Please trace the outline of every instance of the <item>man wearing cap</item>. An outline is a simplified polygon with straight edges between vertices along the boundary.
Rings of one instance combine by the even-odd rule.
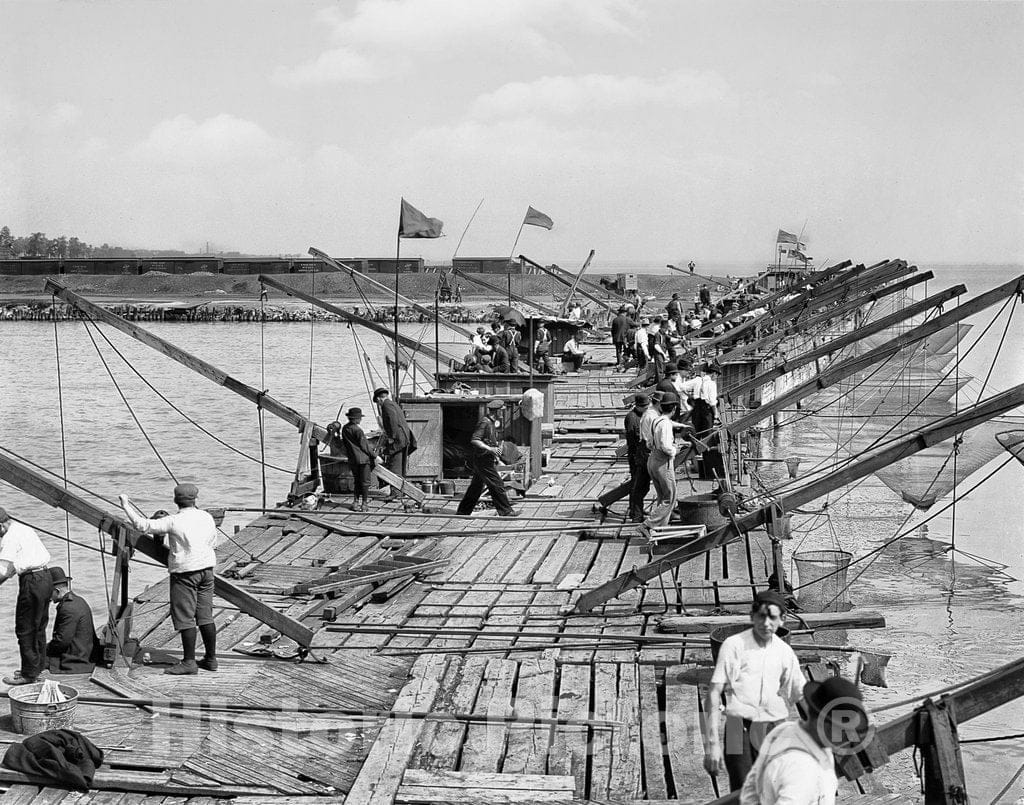
[[[512,508],[502,480],[496,468],[501,452],[497,429],[500,425],[499,413],[504,409],[504,403],[499,400],[492,400],[487,404],[485,413],[480,419],[471,437],[469,448],[468,460],[472,475],[472,479],[457,509],[458,515],[467,515],[471,514],[480,498],[483,488],[487,488],[499,516],[508,517],[517,517],[519,513]]]
[[[353,511],[367,511],[367,498],[370,485],[372,469],[376,462],[383,461],[373,453],[360,424],[364,415],[359,407],[352,407],[346,414],[347,422],[341,429],[341,439],[353,478],[353,488],[354,496]]]
[[[391,472],[404,478],[407,472],[409,454],[417,448],[415,437],[399,404],[390,398],[388,388],[377,388],[373,394],[372,401],[379,406],[382,437],[379,453],[384,462],[384,466]],[[400,495],[399,489],[392,490],[392,496],[396,497]]]
[[[213,616],[214,567],[216,563],[215,547],[217,528],[212,516],[195,505],[198,494],[198,487],[190,482],[175,485],[173,497],[179,512],[157,519],[145,518],[124,493],[119,496],[122,508],[135,528],[144,533],[167,536],[171,620],[175,630],[179,632],[183,649],[183,660],[165,671],[167,675],[195,675],[199,668],[210,671],[217,671],[216,642],[216,627]],[[197,629],[202,638],[205,651],[203,658],[196,662]]]
[[[795,805],[834,805],[838,786],[835,770],[835,752],[853,752],[867,736],[869,717],[858,688],[852,681],[839,677],[832,677],[822,682],[808,682],[803,688],[803,698],[797,705],[801,720],[782,724],[765,738],[760,752],[745,780],[740,793],[740,805],[788,803]]]
[[[767,733],[788,718],[790,705],[794,705],[802,695],[805,680],[795,653],[777,634],[786,612],[786,600],[776,590],[766,590],[757,594],[751,609],[751,628],[726,638],[721,645],[706,700],[707,726],[704,766],[709,774],[716,776],[724,764],[733,791],[741,789]],[[724,754],[719,737],[719,715],[723,691],[726,697]]]
[[[44,667],[47,623],[52,592],[52,583],[47,567],[50,555],[33,529],[12,519],[4,508],[0,507],[0,584],[15,576],[18,577],[19,588],[15,611],[15,629],[21,660],[21,669],[3,679],[4,684],[13,685],[34,683]]]
[[[650,406],[648,395],[638,392],[634,397],[633,407],[626,415],[624,423],[624,431],[630,475],[625,481],[599,496],[594,508],[604,516],[612,504],[629,495],[630,505],[627,516],[634,522],[643,522],[643,500],[650,488],[650,478],[646,470],[647,455],[640,436],[640,422]],[[633,489],[645,483],[647,485],[639,495],[639,513],[634,506]]]
[[[661,392],[659,414],[651,423],[647,444],[649,451],[647,466],[649,475],[656,491],[657,497],[648,522],[651,526],[662,526],[668,524],[676,504],[677,497],[674,459],[677,452],[672,422],[674,415],[678,412],[679,398],[674,392]]]
[[[624,356],[628,332],[632,323],[631,319],[627,314],[626,307],[623,305],[619,307],[617,314],[611,323],[611,335],[616,354],[616,367],[622,367],[624,364]]]
[[[57,604],[52,637],[46,647],[49,672],[53,674],[83,674],[92,672],[99,652],[99,642],[96,635],[91,609],[86,601],[72,592],[70,586],[71,579],[60,566],[49,569],[53,585],[52,600]]]
[[[664,377],[656,386],[656,390],[664,392],[670,392],[678,395],[677,385],[681,385],[679,378],[680,371],[677,364],[673,362],[668,362],[664,368]]]

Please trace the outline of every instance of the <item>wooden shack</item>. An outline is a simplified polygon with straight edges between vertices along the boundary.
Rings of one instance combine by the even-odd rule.
[[[483,396],[492,395],[503,396],[521,394],[532,387],[544,395],[544,410],[543,423],[553,423],[555,407],[554,401],[556,376],[551,374],[491,373],[452,372],[442,373],[436,377],[439,387],[449,392],[462,385]]]

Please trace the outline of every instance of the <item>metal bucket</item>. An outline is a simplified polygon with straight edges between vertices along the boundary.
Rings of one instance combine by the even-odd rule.
[[[58,685],[67,700],[63,702],[45,703],[38,703],[37,700],[44,683],[38,682],[14,687],[8,691],[14,733],[30,735],[53,729],[70,729],[74,727],[75,716],[78,700],[78,690],[64,684]]]
[[[793,556],[796,567],[799,585],[797,596],[801,608],[808,612],[840,612],[849,610],[852,606],[848,595],[847,584],[847,572],[852,556],[849,552],[836,550],[797,552]]]
[[[680,498],[677,502],[677,508],[681,523],[689,525],[706,525],[710,531],[723,525],[728,521],[720,514],[717,495],[713,493],[706,493]]]
[[[710,632],[710,647],[713,661],[717,664],[718,656],[721,647],[727,638],[751,628],[750,624],[722,626],[716,628]]]

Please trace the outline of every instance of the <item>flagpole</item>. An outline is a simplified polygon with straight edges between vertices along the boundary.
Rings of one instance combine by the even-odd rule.
[[[399,374],[399,307],[399,284],[401,229],[401,222],[396,240],[396,256],[394,290],[394,347],[395,353],[394,376],[394,399],[398,402],[400,381]]]
[[[435,298],[434,302],[435,312],[434,322],[435,338],[435,381],[434,386],[438,388],[439,384],[438,376],[439,374],[439,362],[440,358],[439,347],[439,284],[435,289]]]
[[[525,225],[526,220],[524,216],[524,219],[520,226],[508,259],[507,273],[508,295],[508,300],[507,304],[511,307],[512,302],[511,277],[511,263],[522,231]]]

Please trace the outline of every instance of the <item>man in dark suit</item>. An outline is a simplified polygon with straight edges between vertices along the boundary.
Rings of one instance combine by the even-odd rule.
[[[386,469],[403,478],[407,475],[409,454],[417,448],[415,437],[399,404],[390,398],[387,388],[379,388],[374,391],[372,401],[379,406],[382,432],[382,440],[378,451]],[[392,490],[392,496],[396,497],[400,494],[398,490]]]
[[[360,425],[363,416],[360,408],[353,407],[346,414],[348,421],[341,429],[340,436],[353,477],[354,493],[353,511],[367,511],[367,499],[372,469],[379,457],[375,457],[373,452]]]
[[[91,610],[86,601],[73,593],[70,588],[71,579],[61,567],[51,567],[49,571],[53,585],[52,599],[57,605],[52,637],[46,647],[48,667],[51,674],[81,674],[90,673],[94,670],[98,649],[98,644]]]
[[[611,321],[611,334],[616,354],[616,367],[624,366],[627,340],[628,333],[633,321],[627,314],[625,305],[619,307],[617,316]]]

